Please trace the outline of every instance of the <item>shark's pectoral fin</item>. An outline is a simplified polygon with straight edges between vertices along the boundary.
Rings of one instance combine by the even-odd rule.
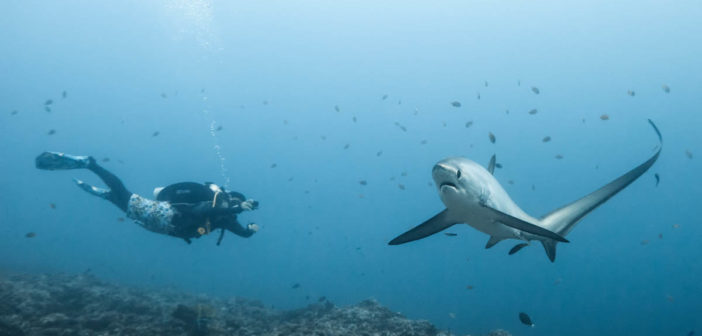
[[[500,238],[498,238],[493,236],[492,235],[486,244],[485,249],[488,249],[492,247],[504,239]]]
[[[493,154],[493,155],[490,160],[487,170],[492,174],[494,175],[494,172],[496,164],[496,155]]]
[[[516,253],[522,249],[523,248],[529,245],[528,243],[521,243],[516,245],[509,251],[509,255],[512,255]]]
[[[449,215],[447,208],[430,219],[395,238],[389,242],[389,245],[397,245],[402,244],[423,238],[432,235],[460,222],[461,221],[452,220]]]
[[[546,229],[510,215],[485,205],[483,207],[490,212],[495,222],[499,222],[507,226],[526,232],[555,240],[561,242],[568,242],[568,240],[558,234]]]

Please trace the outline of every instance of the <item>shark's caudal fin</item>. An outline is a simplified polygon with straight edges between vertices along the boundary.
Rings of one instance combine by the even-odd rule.
[[[562,236],[566,236],[581,219],[586,215],[615,195],[637,179],[649,169],[656,161],[660,154],[662,146],[662,137],[660,132],[654,123],[649,118],[649,122],[656,132],[659,138],[660,144],[658,148],[651,158],[604,186],[580,199],[573,202],[554,211],[543,217],[539,225]],[[543,245],[549,258],[552,262],[555,260],[556,250],[555,251],[557,241],[551,240],[542,240]]]

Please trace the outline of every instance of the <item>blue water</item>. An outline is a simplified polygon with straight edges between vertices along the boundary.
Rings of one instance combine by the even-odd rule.
[[[702,328],[702,230],[699,218],[702,97],[699,92],[702,81],[702,4],[698,1],[445,1],[438,3],[415,1],[262,1],[239,3],[220,1],[10,1],[0,3],[0,248],[1,270],[28,272],[91,272],[103,279],[151,288],[176,288],[191,292],[254,298],[279,308],[301,307],[323,295],[338,304],[351,304],[372,296],[394,310],[458,333],[480,334],[501,327],[520,335],[683,335]],[[444,209],[431,182],[432,164],[448,156],[462,155],[485,164],[494,153],[503,166],[495,175],[521,208],[537,217],[590,192],[649,158],[658,141],[645,119],[656,121],[665,140],[661,157],[649,172],[587,217],[569,235],[570,244],[559,244],[556,262],[551,264],[537,243],[510,257],[511,241],[484,250],[487,236],[463,224],[449,229],[459,236],[437,235],[403,246],[387,246],[387,241]],[[257,222],[262,230],[248,240],[229,234],[218,247],[215,234],[187,244],[180,239],[151,233],[132,223],[114,206],[74,187],[73,176],[99,185],[99,179],[87,171],[41,171],[34,168],[34,157],[45,150],[96,156],[135,193],[151,197],[152,188],[182,181],[216,181],[262,202],[259,210],[239,216],[242,223]],[[533,329],[521,324],[516,315],[526,311],[537,325]],[[51,112],[44,111],[45,100],[52,99]],[[496,134],[496,144],[489,143],[488,132]]]

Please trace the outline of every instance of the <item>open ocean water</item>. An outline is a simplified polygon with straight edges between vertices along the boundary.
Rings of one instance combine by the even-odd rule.
[[[702,4],[698,1],[283,1],[7,1],[0,3],[0,271],[16,273],[89,273],[108,281],[138,287],[251,298],[284,309],[300,308],[322,295],[339,305],[351,305],[370,297],[412,319],[423,319],[457,334],[483,334],[500,327],[516,335],[690,335],[702,333],[702,229],[700,220],[702,96]],[[494,153],[500,166],[494,175],[521,209],[538,218],[593,191],[651,157],[658,142],[646,119],[655,121],[664,138],[660,159],[642,177],[583,219],[559,246],[556,260],[551,264],[538,241],[508,257],[513,240],[484,249],[488,236],[464,224],[405,246],[388,246],[388,241],[444,209],[431,176],[433,164],[448,156],[464,156],[486,166]],[[241,223],[255,222],[262,229],[247,240],[228,233],[218,247],[216,233],[187,244],[181,239],[149,232],[130,221],[118,208],[75,187],[72,177],[102,187],[99,178],[85,170],[47,172],[34,168],[34,158],[44,150],[91,156],[121,179],[132,192],[151,198],[153,188],[183,181],[213,182],[260,201],[260,209],[239,215]],[[527,312],[536,326],[525,326],[517,316]]]

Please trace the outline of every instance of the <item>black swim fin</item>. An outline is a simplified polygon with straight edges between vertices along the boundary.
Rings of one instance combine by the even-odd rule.
[[[70,155],[58,152],[44,152],[35,159],[35,164],[36,168],[44,170],[64,170],[75,169],[88,168],[90,164],[90,156],[78,156]]]

